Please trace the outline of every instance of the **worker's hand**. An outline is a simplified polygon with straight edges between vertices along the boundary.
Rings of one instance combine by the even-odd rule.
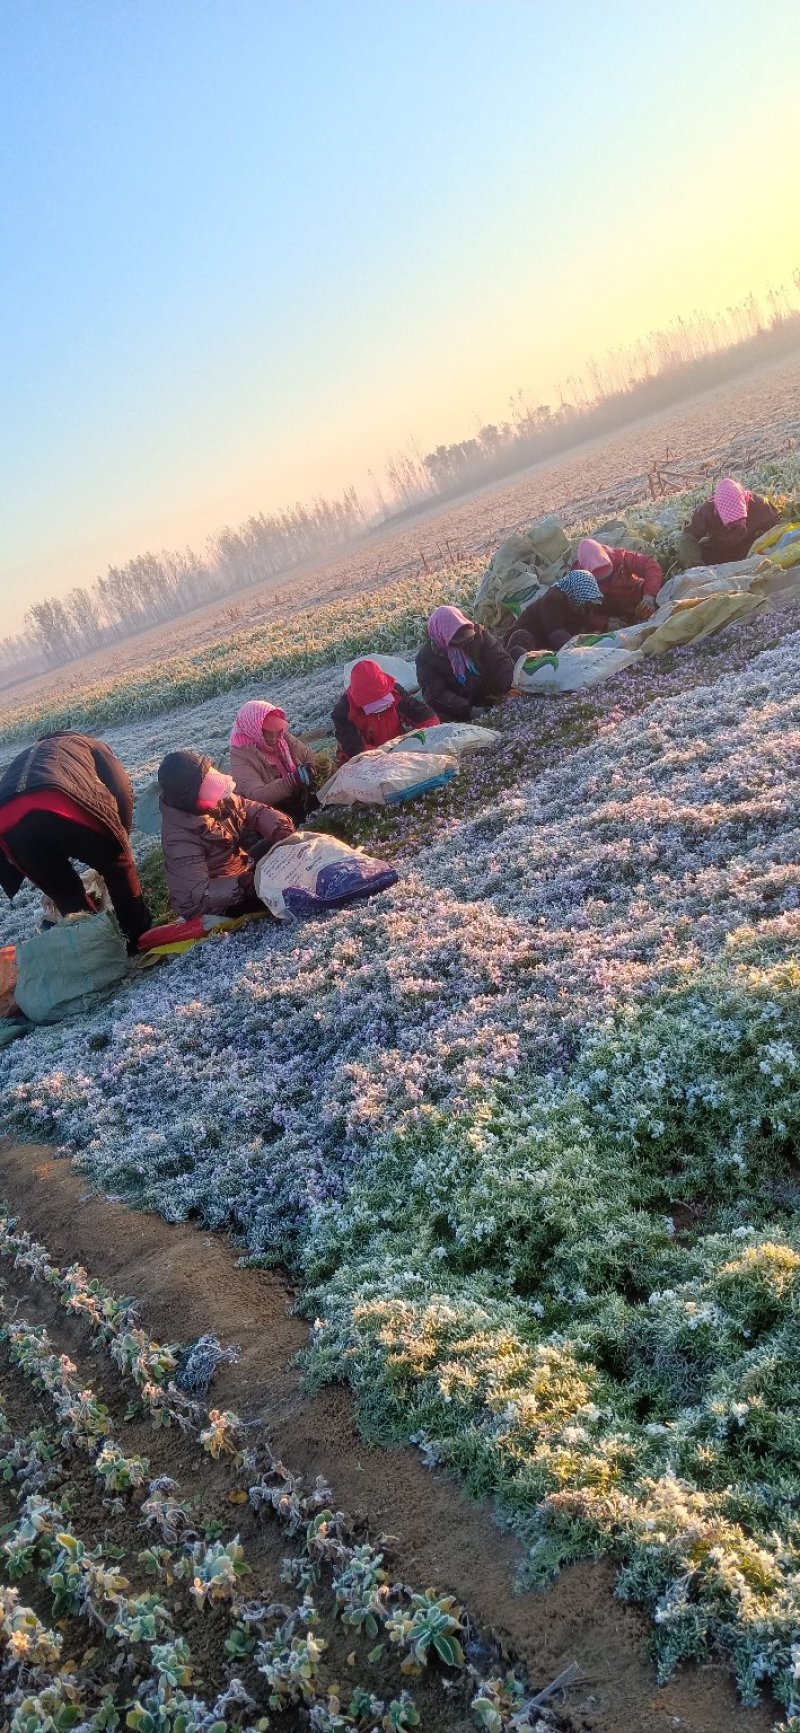
[[[305,765],[297,768],[296,777],[298,786],[309,788],[313,787],[315,781],[313,768],[309,766]]]
[[[272,812],[273,827],[268,838],[271,843],[278,842],[294,834],[295,826],[289,815],[274,808]]]
[[[656,607],[656,603],[655,598],[650,595],[645,595],[636,610],[636,618],[641,621],[649,619],[655,611]]]
[[[240,904],[251,901],[256,896],[253,869],[247,869],[238,875],[237,882],[237,893],[236,902]]]

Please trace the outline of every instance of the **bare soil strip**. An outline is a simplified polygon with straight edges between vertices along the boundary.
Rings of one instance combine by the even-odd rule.
[[[0,1141],[0,1195],[63,1265],[77,1260],[116,1290],[137,1296],[147,1326],[159,1339],[189,1341],[210,1330],[242,1351],[238,1365],[219,1368],[212,1399],[250,1420],[260,1418],[273,1446],[293,1470],[330,1480],[338,1505],[374,1536],[384,1532],[392,1537],[392,1556],[406,1580],[456,1594],[479,1626],[499,1641],[507,1657],[521,1660],[535,1683],[542,1686],[573,1659],[581,1666],[581,1679],[571,1693],[564,1726],[596,1733],[664,1733],[667,1728],[693,1729],[695,1733],[767,1733],[775,1717],[767,1710],[744,1711],[723,1668],[688,1669],[660,1690],[647,1654],[647,1619],[613,1597],[613,1571],[605,1565],[571,1567],[547,1593],[514,1595],[513,1585],[523,1554],[517,1542],[495,1526],[488,1511],[468,1503],[453,1483],[427,1470],[411,1452],[368,1447],[357,1433],[348,1392],[338,1388],[307,1395],[292,1361],[308,1339],[306,1325],[291,1314],[294,1292],[282,1273],[236,1269],[236,1251],[225,1237],[136,1212],[91,1193],[72,1165],[43,1147]]]

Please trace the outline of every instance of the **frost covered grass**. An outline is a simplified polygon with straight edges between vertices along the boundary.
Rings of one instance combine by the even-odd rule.
[[[800,1266],[796,1148],[800,1119],[800,796],[800,634],[790,610],[758,617],[577,697],[519,700],[502,710],[503,747],[463,768],[445,799],[391,818],[359,820],[360,834],[404,862],[400,885],[376,902],[289,930],[260,927],[219,938],[129,988],[101,1014],[21,1041],[1,1061],[7,1116],[21,1128],[76,1150],[96,1184],[176,1218],[232,1227],[252,1257],[286,1263],[300,1282],[313,1328],[309,1376],[348,1379],[370,1436],[408,1442],[463,1474],[476,1495],[493,1498],[528,1546],[530,1580],[540,1581],[567,1559],[609,1553],[620,1562],[620,1592],[649,1604],[662,1674],[684,1657],[728,1651],[746,1701],[768,1682],[791,1717],[800,1716],[797,1639],[800,1616],[800,1411],[796,1375]],[[163,749],[162,724],[147,720],[111,736],[145,781]],[[186,744],[213,744],[230,726],[230,700],[217,699],[182,716]],[[297,678],[276,693],[307,726],[312,685]],[[321,707],[342,678],[334,667]]]
[[[0,743],[22,740],[50,728],[79,728],[96,731],[130,719],[155,716],[237,689],[256,680],[270,683],[375,651],[393,652],[421,642],[429,612],[444,599],[466,602],[474,592],[474,579],[453,570],[396,581],[371,594],[320,605],[294,617],[226,635],[219,642],[152,663],[145,672],[124,675],[71,692],[65,701],[40,701],[0,719]]]

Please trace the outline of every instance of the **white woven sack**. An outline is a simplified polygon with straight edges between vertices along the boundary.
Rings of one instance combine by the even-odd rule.
[[[497,744],[501,738],[500,731],[472,723],[440,723],[427,728],[416,729],[397,738],[378,750],[390,753],[401,751],[422,751],[428,753],[444,753],[460,757],[465,754],[486,749]]]
[[[640,659],[642,651],[626,648],[616,640],[616,635],[611,634],[601,640],[590,644],[581,644],[579,640],[572,640],[560,651],[527,652],[519,658],[515,667],[513,685],[520,692],[533,692],[544,689],[567,692],[584,689],[599,683]]]
[[[336,770],[334,774],[318,791],[319,806],[350,806],[356,803],[368,805],[388,805],[412,798],[449,781],[456,772],[457,760],[452,754],[439,754],[423,751],[398,750],[392,753],[380,749],[356,755]]]

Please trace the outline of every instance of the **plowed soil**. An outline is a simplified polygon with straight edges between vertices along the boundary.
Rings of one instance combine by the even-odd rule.
[[[0,1142],[0,1194],[30,1231],[41,1238],[60,1264],[79,1261],[118,1292],[136,1295],[145,1325],[160,1339],[189,1341],[209,1330],[241,1350],[237,1365],[221,1367],[213,1388],[213,1402],[262,1423],[273,1447],[291,1468],[330,1481],[337,1504],[373,1535],[390,1534],[393,1569],[417,1586],[452,1592],[465,1604],[476,1625],[499,1642],[507,1658],[522,1661],[537,1689],[575,1660],[582,1674],[563,1708],[563,1727],[580,1733],[665,1733],[665,1729],[692,1729],[696,1733],[768,1733],[775,1713],[741,1709],[724,1666],[684,1670],[669,1686],[658,1688],[648,1654],[648,1624],[643,1613],[616,1600],[611,1567],[591,1565],[570,1568],[548,1592],[515,1594],[514,1581],[523,1557],[520,1546],[493,1523],[490,1511],[467,1503],[455,1484],[427,1470],[411,1452],[367,1447],[357,1433],[348,1392],[338,1388],[307,1395],[292,1361],[307,1339],[306,1326],[292,1314],[294,1291],[281,1273],[237,1269],[235,1248],[223,1237],[139,1213],[90,1193],[73,1166],[43,1147]],[[427,1721],[425,1733],[436,1733],[436,1721]]]

